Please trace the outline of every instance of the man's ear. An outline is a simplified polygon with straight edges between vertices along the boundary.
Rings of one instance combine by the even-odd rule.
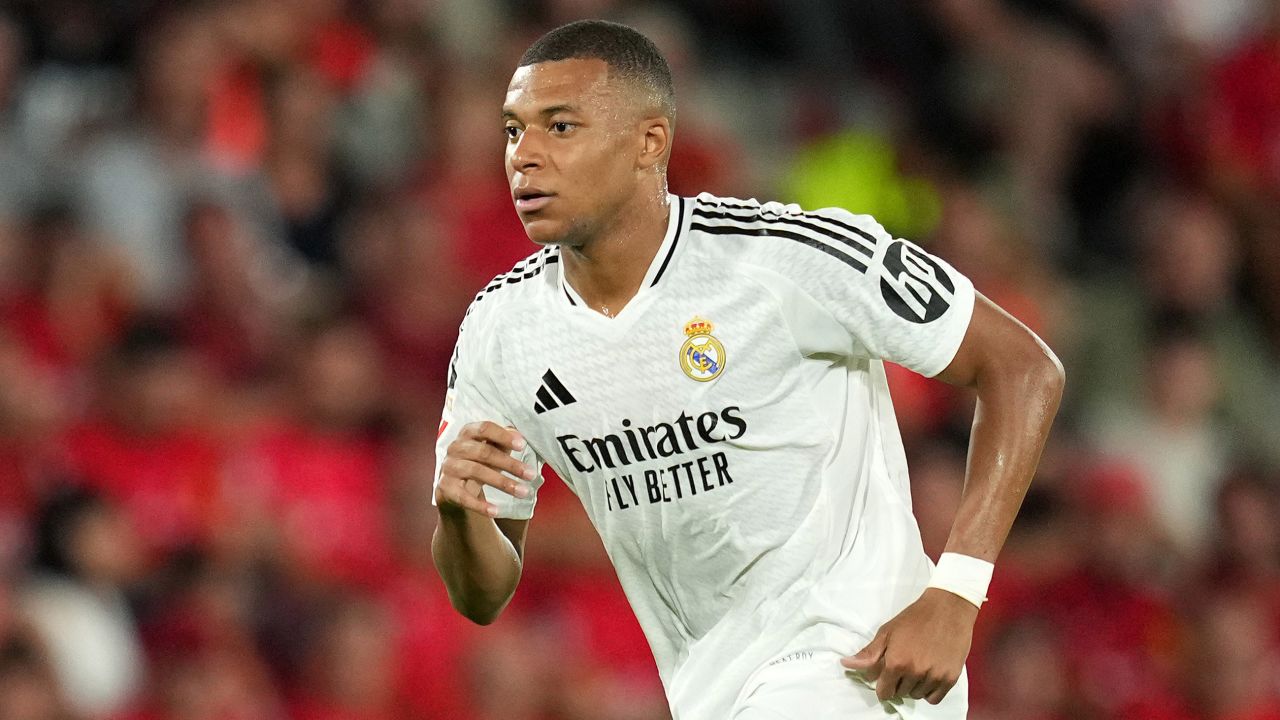
[[[643,138],[643,146],[637,161],[637,168],[646,170],[660,164],[665,164],[671,147],[672,129],[670,119],[664,116],[659,116],[642,120]]]

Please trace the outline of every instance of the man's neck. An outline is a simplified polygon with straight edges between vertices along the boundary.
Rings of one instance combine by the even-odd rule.
[[[565,278],[590,309],[609,316],[616,315],[638,292],[645,276],[666,235],[669,222],[669,203],[665,192],[646,192],[635,197],[600,234],[580,246],[563,249],[562,256]]]

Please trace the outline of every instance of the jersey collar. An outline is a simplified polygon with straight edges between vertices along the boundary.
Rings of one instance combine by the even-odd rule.
[[[663,241],[653,259],[635,297],[623,309],[620,314],[625,313],[646,290],[656,286],[667,275],[683,234],[686,201],[684,197],[668,194],[669,216],[668,226]],[[563,262],[557,263],[559,282],[562,292],[569,304],[592,312],[565,278]]]

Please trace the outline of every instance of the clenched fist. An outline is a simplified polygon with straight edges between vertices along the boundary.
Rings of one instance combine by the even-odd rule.
[[[919,599],[882,626],[871,642],[858,653],[840,661],[846,668],[859,672],[876,687],[878,698],[882,701],[907,697],[925,700],[931,704],[938,704],[957,682],[970,649],[973,627],[978,610],[973,604],[944,590],[928,588]]]

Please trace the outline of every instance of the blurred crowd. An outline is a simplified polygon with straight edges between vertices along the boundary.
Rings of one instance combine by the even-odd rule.
[[[525,575],[512,607],[494,626],[476,628],[452,611],[431,562],[433,447],[448,360],[462,313],[477,288],[531,251],[505,190],[499,110],[506,82],[522,49],[548,28],[582,16],[621,19],[652,36],[673,64],[680,106],[670,189],[849,207],[944,256],[1057,349],[1067,365],[1068,399],[980,616],[971,663],[974,720],[1276,720],[1280,715],[1280,1],[1272,0],[7,0],[0,4],[0,719],[12,720],[659,720],[668,716],[650,654],[590,525],[570,492],[548,482],[531,528]],[[972,396],[892,368],[893,393],[911,464],[916,512],[929,553],[940,553],[961,491]]]

